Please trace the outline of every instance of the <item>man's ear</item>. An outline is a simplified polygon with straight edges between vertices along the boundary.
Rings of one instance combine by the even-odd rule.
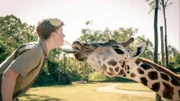
[[[56,34],[55,32],[52,32],[50,36],[53,38],[57,35]]]
[[[143,43],[139,44],[134,51],[131,56],[134,57],[138,56],[142,53],[144,52],[146,44],[145,43],[144,41]]]

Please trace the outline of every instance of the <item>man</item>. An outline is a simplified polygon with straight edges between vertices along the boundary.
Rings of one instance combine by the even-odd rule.
[[[39,23],[36,29],[37,33],[38,33],[39,39],[37,42],[28,43],[23,45],[18,48],[4,61],[2,63],[0,66],[0,84],[1,88],[0,101],[15,101],[19,95],[20,95],[26,92],[31,86],[36,79],[41,69],[45,59],[48,55],[49,51],[59,46],[62,46],[64,41],[64,37],[63,30],[62,26],[64,25],[63,22],[56,18],[52,18],[54,19],[46,19]]]

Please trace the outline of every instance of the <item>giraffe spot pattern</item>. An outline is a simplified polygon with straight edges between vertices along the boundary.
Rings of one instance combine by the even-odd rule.
[[[180,86],[180,81],[179,83],[176,79],[172,78],[171,79],[171,83],[176,86]]]
[[[99,65],[101,65],[101,61],[98,61]]]
[[[146,64],[141,64],[141,67],[145,70],[152,69],[152,67],[150,65]]]
[[[141,61],[137,60],[135,62],[138,66],[140,62]]]
[[[131,73],[130,75],[133,79],[136,75],[135,73]]]
[[[125,77],[126,77],[126,74],[122,75]]]
[[[114,60],[110,60],[108,63],[109,65],[116,66],[117,62]]]
[[[163,93],[163,97],[171,100],[173,99],[174,92],[174,88],[172,87],[168,84],[164,82],[163,81],[164,88]]]
[[[180,99],[180,89],[178,92],[179,97]]]
[[[115,70],[117,73],[119,71],[119,67],[116,67]]]
[[[129,70],[130,68],[128,64],[125,68],[125,70]]]
[[[160,83],[158,82],[153,84],[151,89],[154,91],[158,92],[160,87]]]
[[[161,78],[167,81],[171,80],[170,79],[166,74],[162,73],[160,74],[161,76]]]
[[[147,86],[147,79],[143,77],[141,78],[140,79],[142,84],[146,86]]]
[[[99,58],[100,60],[99,56],[96,56],[98,60]]]
[[[111,68],[109,68],[110,72],[113,73],[114,73],[113,69]]]
[[[123,60],[122,64],[122,68],[126,67],[125,66],[125,62]]]
[[[107,68],[105,64],[103,64],[102,68],[105,72],[107,69]]]
[[[125,74],[124,70],[122,68],[119,73],[119,75],[121,75]]]
[[[105,57],[103,57],[103,61],[104,61],[108,58]]]
[[[154,71],[152,71],[148,73],[148,77],[152,80],[154,80],[158,79],[158,73]]]
[[[141,70],[141,68],[138,68],[137,70],[139,74],[144,74],[144,72],[145,71]]]

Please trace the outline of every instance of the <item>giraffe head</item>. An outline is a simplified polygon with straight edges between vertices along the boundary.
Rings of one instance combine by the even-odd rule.
[[[109,40],[108,42],[104,43],[81,43],[78,41],[73,42],[72,47],[75,51],[76,50],[78,51],[74,53],[74,57],[75,56],[77,60],[81,61],[85,61],[86,62],[92,67],[96,70],[98,71],[102,71],[103,73],[103,67],[104,65],[107,69],[110,66],[115,66],[117,63],[118,62],[122,60],[127,62],[134,58],[135,57],[139,55],[143,52],[145,44],[142,44],[136,47],[135,51],[131,53],[129,51],[127,48],[130,43],[134,41],[133,37],[132,39],[131,37],[129,40],[125,42],[119,43],[114,40]]]
[[[141,43],[141,44],[137,46],[133,52],[129,52],[129,51],[126,47],[135,39],[129,39],[129,40],[125,42],[119,43],[113,40],[109,40],[108,42],[104,43],[80,43],[79,41],[75,41],[72,45],[73,50],[74,49],[73,53],[77,60],[86,62],[87,63],[93,68],[97,71],[98,71],[106,75],[111,77],[114,76],[122,76],[134,80],[143,84],[147,86],[158,94],[163,97],[169,101],[180,101],[180,87],[179,77],[175,76],[176,75],[172,73],[166,69],[148,60],[143,59],[139,58],[138,57],[136,61],[136,57],[142,53],[144,51],[145,47],[145,43]]]

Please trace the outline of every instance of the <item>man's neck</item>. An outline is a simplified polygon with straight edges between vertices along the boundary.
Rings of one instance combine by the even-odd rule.
[[[54,42],[53,44],[52,40],[48,39],[44,41],[46,42],[45,43],[47,47],[47,50],[48,52],[53,49],[57,47],[54,46]]]

